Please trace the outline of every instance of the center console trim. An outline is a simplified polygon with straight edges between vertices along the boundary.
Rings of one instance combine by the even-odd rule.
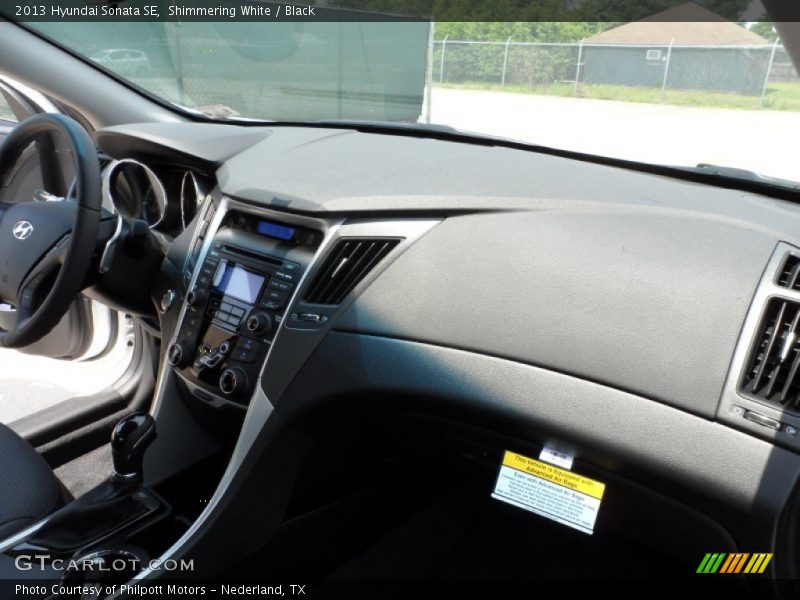
[[[227,214],[232,210],[245,212],[287,223],[323,231],[323,238],[297,283],[287,303],[287,314],[298,301],[309,278],[314,276],[322,258],[339,238],[356,235],[398,236],[404,240],[394,254],[395,258],[413,244],[417,239],[439,223],[442,219],[397,218],[381,219],[345,220],[340,218],[320,219],[280,212],[238,201],[218,194],[212,196],[217,207],[197,257],[187,289],[193,289],[206,257]],[[275,347],[300,343],[301,355],[310,351],[335,323],[335,317],[323,327],[314,331],[305,331],[287,327],[289,319],[284,318],[280,323],[261,367],[249,404],[246,409],[241,430],[226,468],[205,508],[189,527],[158,559],[162,562],[186,550],[220,507],[244,461],[251,451],[258,436],[271,420],[279,418],[268,394],[280,393],[264,386],[266,368],[275,361]],[[175,392],[176,372],[166,359],[167,344],[162,355],[155,395],[149,411],[159,424],[164,418],[174,426],[176,419],[181,419],[182,403],[169,389],[170,384]],[[6,549],[23,540],[46,522],[46,519],[0,543]],[[177,340],[187,309],[185,300],[181,305],[177,324],[170,340],[170,344]],[[158,572],[146,568],[131,581],[158,578]],[[383,267],[377,269],[358,287],[362,289],[393,261],[387,260]],[[358,294],[354,293],[339,309],[345,309]],[[173,444],[186,443],[185,439],[176,439]]]
[[[286,305],[290,307],[309,273],[320,257],[343,220],[339,219],[320,219],[287,214],[256,206],[223,196],[217,200],[217,207],[197,258],[187,290],[193,289],[195,285],[203,264],[213,244],[216,235],[229,212],[237,211],[290,223],[296,225],[319,230],[324,232],[323,240],[315,252],[312,260],[296,285]],[[178,377],[185,384],[191,384],[184,378],[179,376],[168,361],[164,360],[159,378],[159,383],[150,413],[157,419],[161,409],[167,375]],[[184,301],[172,336],[165,349],[177,341],[188,309],[186,302]],[[277,328],[273,342],[269,347],[256,384],[260,385],[261,375],[268,364],[280,331],[284,326],[283,321]],[[227,399],[213,395],[221,401],[227,402]]]

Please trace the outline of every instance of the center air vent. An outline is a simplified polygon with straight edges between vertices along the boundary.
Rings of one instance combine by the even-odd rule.
[[[757,332],[758,336],[751,351],[746,373],[741,387],[741,391],[754,397],[782,407],[796,409],[800,408],[800,303],[773,297],[769,302]]]
[[[800,257],[792,254],[787,254],[778,278],[777,282],[779,286],[796,290],[800,290]]]
[[[337,305],[364,279],[371,270],[397,246],[400,240],[396,238],[342,238],[336,242],[325,259],[304,298],[305,302],[314,304]]]

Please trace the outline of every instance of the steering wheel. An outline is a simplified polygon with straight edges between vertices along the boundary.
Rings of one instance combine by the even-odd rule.
[[[86,131],[74,119],[58,114],[41,114],[29,118],[19,124],[0,145],[0,182],[4,181],[24,150],[41,135],[58,133],[68,144],[74,160],[76,177],[75,201],[0,203],[0,301],[16,306],[16,323],[11,330],[0,329],[0,347],[13,348],[30,345],[48,334],[67,311],[71,303],[83,288],[96,246],[100,219],[101,193],[100,167],[94,144]]]

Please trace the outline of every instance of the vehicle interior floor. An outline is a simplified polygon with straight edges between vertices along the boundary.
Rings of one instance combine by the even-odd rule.
[[[422,435],[409,435],[399,442],[391,434],[370,438],[340,432],[336,439],[318,443],[308,456],[289,507],[288,516],[272,545],[225,573],[224,577],[243,577],[255,567],[277,578],[303,575],[317,580],[364,579],[555,577],[578,573],[582,577],[649,577],[669,569],[685,573],[689,566],[616,528],[597,529],[591,536],[491,498],[498,470],[469,459],[451,445],[421,442]],[[350,465],[335,469],[328,465]],[[362,424],[360,431],[371,430]],[[314,468],[325,463],[326,469]]]
[[[112,474],[113,470],[110,444],[106,444],[76,458],[56,468],[54,473],[74,497],[78,497],[98,485]]]

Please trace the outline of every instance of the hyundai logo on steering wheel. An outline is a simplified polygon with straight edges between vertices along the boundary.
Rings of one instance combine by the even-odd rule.
[[[24,240],[28,238],[32,234],[33,230],[32,224],[28,221],[23,220],[17,222],[14,226],[12,230],[14,237],[20,240]]]

